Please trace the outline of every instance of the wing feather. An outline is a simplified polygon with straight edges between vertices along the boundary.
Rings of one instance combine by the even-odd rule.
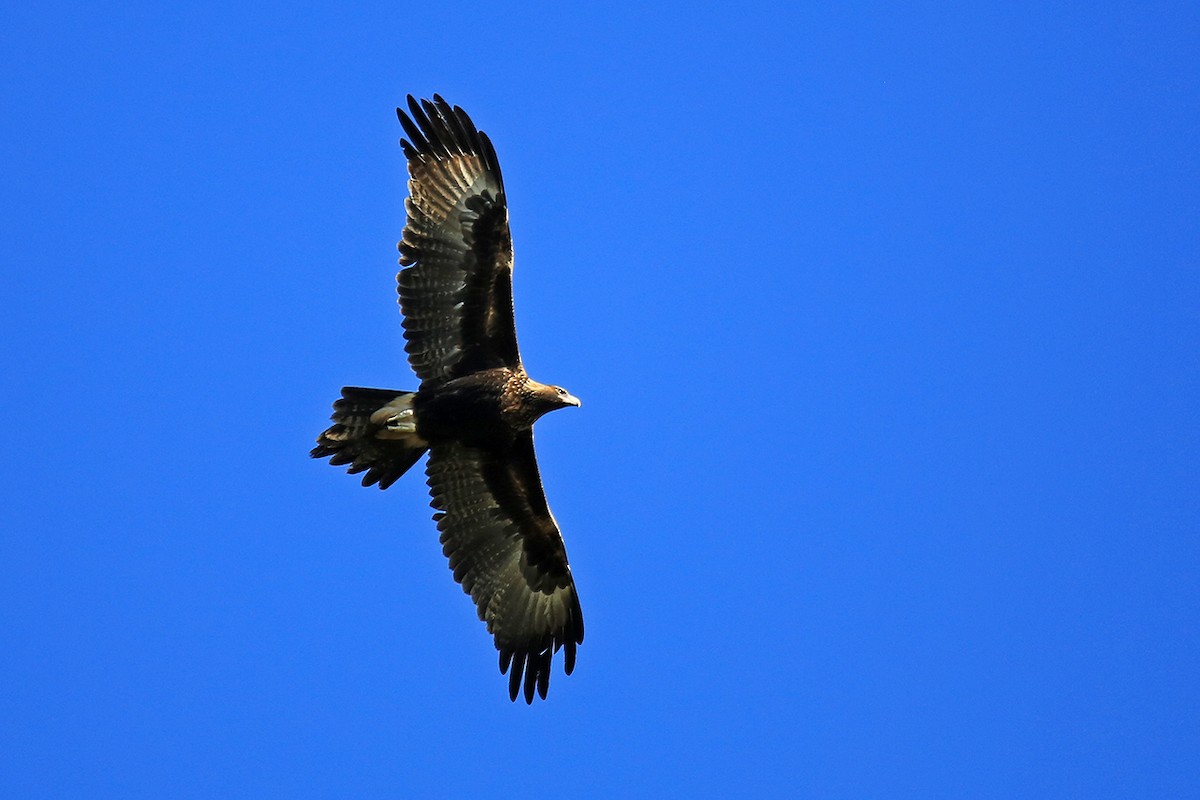
[[[501,673],[509,673],[510,698],[515,699],[522,691],[528,704],[536,693],[545,699],[553,654],[565,647],[564,670],[569,675],[575,664],[575,647],[583,641],[583,618],[561,535],[547,505],[537,470],[531,433],[525,433],[509,451],[497,452],[452,443],[433,446],[426,468],[442,544],[455,578],[472,598],[499,651]]]
[[[464,111],[435,95],[433,101],[408,98],[408,112],[396,109],[407,138],[401,142],[408,162],[410,195],[405,205],[408,219],[399,246],[402,269],[396,278],[410,363],[422,381],[441,381],[492,367],[520,367],[512,307],[512,248],[502,176],[490,139],[476,128]]]

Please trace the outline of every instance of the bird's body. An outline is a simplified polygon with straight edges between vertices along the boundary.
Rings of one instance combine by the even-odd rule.
[[[493,147],[464,112],[435,96],[433,102],[409,99],[409,115],[396,110],[411,141],[402,141],[410,171],[408,217],[400,245],[402,269],[397,277],[409,359],[421,382],[416,392],[346,387],[334,405],[333,425],[321,434],[311,454],[364,473],[363,484],[387,488],[428,451],[427,475],[444,550],[455,578],[471,596],[494,638],[513,700],[523,688],[526,701],[546,696],[552,655],[564,648],[566,673],[573,671],[576,646],[583,641],[583,620],[561,535],[545,499],[533,447],[532,426],[544,413],[580,402],[561,388],[529,379],[518,354],[512,308],[512,253],[503,183]]]
[[[454,379],[417,393],[413,403],[417,424],[416,433],[427,442],[457,441],[479,447],[507,447],[517,434],[531,429],[534,422],[543,414],[566,405],[577,405],[569,395],[560,394],[557,387],[549,387],[532,380],[523,370],[496,368]]]

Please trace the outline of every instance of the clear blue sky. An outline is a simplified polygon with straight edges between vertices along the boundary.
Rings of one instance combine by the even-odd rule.
[[[699,10],[692,4],[369,4],[321,9],[287,4],[48,4],[10,7],[0,33],[4,312],[0,317],[6,456],[0,464],[0,796],[18,798],[630,797],[1007,798],[1188,797],[1200,782],[1200,13],[1194,3],[1145,3],[1128,12],[1085,4],[865,4],[785,13],[777,3]],[[466,108],[495,142],[506,174],[515,243],[518,328],[530,373],[584,399],[539,424],[538,448],[551,504],[564,530],[588,625],[574,676],[554,675],[547,703],[510,705],[491,642],[440,555],[422,476],[414,473],[383,494],[306,455],[341,384],[409,387],[393,286],[406,180],[393,109],[407,93],[439,93]]]

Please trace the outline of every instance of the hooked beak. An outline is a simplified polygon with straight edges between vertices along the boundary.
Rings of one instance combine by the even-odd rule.
[[[581,401],[576,397],[568,393],[560,399],[564,404],[577,407],[581,407]]]

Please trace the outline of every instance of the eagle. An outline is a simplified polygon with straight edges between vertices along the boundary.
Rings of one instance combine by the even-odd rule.
[[[408,361],[420,382],[416,391],[345,387],[333,405],[332,426],[319,435],[311,456],[362,474],[362,484],[387,489],[427,452],[426,473],[443,551],[455,578],[473,601],[498,650],[500,673],[508,675],[509,699],[546,697],[554,653],[564,650],[564,673],[571,674],[584,633],[583,617],[560,529],[548,505],[536,460],[532,428],[541,415],[581,402],[563,388],[530,379],[522,363],[515,331],[512,286],[513,256],[504,183],[493,144],[464,111],[434,94],[432,101],[407,97],[408,112],[396,110],[406,136],[401,142],[409,173],[406,222],[399,245],[398,294]]]

